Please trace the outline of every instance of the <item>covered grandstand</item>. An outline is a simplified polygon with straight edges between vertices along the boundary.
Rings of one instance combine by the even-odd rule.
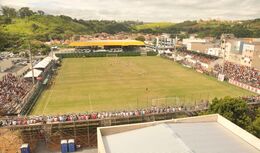
[[[124,50],[134,50],[140,47],[144,47],[145,46],[144,42],[135,40],[90,40],[92,41],[77,42],[73,42],[68,46],[74,47],[78,49],[90,49],[94,50],[101,49],[109,49],[120,48]]]

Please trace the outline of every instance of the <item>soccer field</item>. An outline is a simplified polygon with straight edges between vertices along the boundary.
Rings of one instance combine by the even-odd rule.
[[[147,107],[153,104],[168,105],[181,102],[190,104],[201,99],[211,99],[215,97],[234,96],[251,95],[252,93],[224,82],[219,82],[214,78],[196,72],[171,61],[158,57],[106,57],[102,58],[67,58],[62,60],[62,66],[58,71],[53,84],[42,93],[31,113],[32,115],[47,114],[57,114],[77,112],[110,111]],[[166,97],[176,97],[174,98],[164,98]]]

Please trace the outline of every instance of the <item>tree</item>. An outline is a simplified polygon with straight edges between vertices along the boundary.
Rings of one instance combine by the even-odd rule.
[[[3,17],[1,18],[0,19],[0,24],[11,24],[12,23],[12,19],[9,17]]]
[[[241,25],[234,25],[236,26],[232,27],[232,31],[236,37],[240,38],[243,37],[251,37],[253,34],[253,32],[247,28]]]
[[[43,15],[41,16],[45,15],[45,12],[41,10],[38,10],[37,13],[39,15]]]
[[[8,49],[9,48],[17,48],[16,44],[17,45],[19,45],[19,42],[18,42],[21,37],[19,37],[21,36],[16,34],[12,34],[5,32],[1,31],[1,28],[0,30],[0,52]]]
[[[17,13],[15,9],[14,8],[6,7],[8,6],[3,6],[1,7],[1,11],[3,15],[4,16],[9,18],[13,18],[16,17]]]
[[[35,13],[31,10],[30,9],[29,7],[23,7],[19,9],[18,13],[21,18],[25,18],[26,17],[31,16]]]
[[[4,33],[2,32],[0,32],[0,52],[3,51],[8,44],[8,42]]]
[[[226,97],[225,98],[217,99],[218,98],[213,99],[208,111],[210,113],[217,113],[223,116],[232,122],[245,129],[250,132],[253,132],[252,126],[252,120],[249,116],[249,109],[246,102],[240,98],[236,98]]]
[[[138,36],[138,37],[134,39],[140,41],[144,42],[145,41],[145,37],[143,36]]]
[[[38,25],[33,23],[31,26],[32,28],[33,33],[34,32],[40,27]]]
[[[259,139],[260,137],[260,116],[258,116],[253,123],[253,127],[255,132],[255,134]]]

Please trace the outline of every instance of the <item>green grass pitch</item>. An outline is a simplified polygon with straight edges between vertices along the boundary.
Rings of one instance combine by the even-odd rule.
[[[53,81],[54,83],[42,93],[31,113],[32,115],[47,114],[57,114],[77,112],[108,111],[112,111],[128,109],[132,109],[154,105],[169,105],[177,102],[177,100],[154,100],[157,99],[165,99],[165,97],[176,97],[184,103],[194,103],[201,99],[211,99],[215,97],[252,95],[252,93],[229,84],[225,82],[219,82],[215,78],[204,75],[182,66],[169,60],[158,57],[105,57],[103,58],[73,58],[63,59],[62,63],[62,67],[58,70],[58,74]]]

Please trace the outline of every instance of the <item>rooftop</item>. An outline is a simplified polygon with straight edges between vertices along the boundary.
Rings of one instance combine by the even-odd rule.
[[[75,47],[81,47],[98,46],[102,46],[100,47],[109,46],[143,46],[145,45],[144,42],[139,41],[135,40],[92,40],[92,41],[76,42],[72,42],[70,45],[70,46]]]
[[[99,149],[98,147],[100,153],[149,153],[197,153],[244,153],[260,153],[260,140],[219,115],[210,115],[208,116],[187,118],[185,119],[179,119],[138,124],[99,128],[99,135],[98,139]]]

